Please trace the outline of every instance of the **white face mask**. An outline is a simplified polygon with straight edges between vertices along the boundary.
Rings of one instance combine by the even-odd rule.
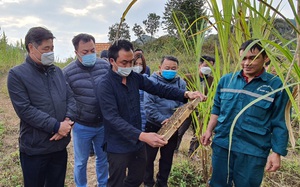
[[[45,53],[41,54],[41,63],[44,65],[49,66],[53,64],[54,60],[54,52],[47,52],[49,53]]]
[[[209,67],[201,67],[200,70],[201,73],[205,75],[209,75],[211,72],[211,68]]]
[[[132,67],[128,67],[124,68],[125,67],[120,67],[118,66],[117,74],[121,75],[119,76],[127,77],[131,72],[133,68]]]
[[[38,61],[40,61],[43,65],[48,66],[52,65],[54,61],[54,52],[52,51],[45,53],[42,54],[38,49],[34,47],[41,55],[41,60],[39,60],[35,57]]]
[[[139,65],[133,67],[133,71],[137,73],[141,73],[143,69],[143,67]]]

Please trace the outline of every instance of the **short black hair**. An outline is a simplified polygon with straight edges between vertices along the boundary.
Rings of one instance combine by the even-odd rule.
[[[108,50],[102,50],[100,53],[100,58],[108,58]]]
[[[173,56],[169,55],[165,55],[167,56],[163,56],[161,62],[162,65],[165,59],[170,60],[176,62],[179,66],[179,62],[177,58]]]
[[[80,40],[81,42],[82,40],[85,44],[86,43],[92,40],[95,44],[95,39],[92,35],[84,33],[80,33],[82,34],[79,34],[73,37],[72,42],[75,49],[76,51],[78,48]]]
[[[119,39],[121,40],[117,40],[109,47],[108,52],[108,57],[109,59],[112,58],[116,61],[118,57],[118,52],[123,49],[126,51],[131,51],[129,50],[133,51],[133,46],[131,42],[125,39]]]
[[[248,47],[248,46],[254,42],[255,42],[254,45],[251,46],[250,51],[253,51],[254,49],[258,49],[264,57],[265,56],[267,55],[266,52],[262,46],[261,42],[257,39],[251,39],[249,40],[248,40],[242,44],[239,50],[240,51],[244,50],[243,51]]]
[[[44,40],[53,39],[55,38],[50,30],[47,29],[43,27],[32,27],[27,33],[25,37],[25,46],[28,53],[29,51],[28,44],[30,43],[34,44],[41,45],[42,41]]]
[[[134,52],[141,51],[143,53],[144,53],[142,49],[138,48],[134,50]]]
[[[204,55],[200,57],[200,64],[203,64],[205,62],[213,62],[214,65],[215,61],[215,58],[208,56]]]

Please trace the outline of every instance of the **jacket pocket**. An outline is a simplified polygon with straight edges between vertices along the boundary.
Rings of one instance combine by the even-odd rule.
[[[241,127],[242,127],[243,130],[253,133],[260,135],[266,135],[268,130],[269,129],[262,127],[264,126],[260,126],[256,123],[257,124],[249,123],[243,123]]]
[[[220,95],[220,99],[221,103],[220,102],[221,108],[220,113],[218,119],[219,122],[221,123],[225,121],[231,114],[230,108],[231,110],[233,103],[234,105],[234,94],[232,93],[223,93]]]
[[[270,101],[262,100],[261,100],[251,106],[246,110],[246,115],[248,119],[249,117],[249,121],[256,122],[258,121],[256,120],[264,120],[268,115],[268,113],[270,109],[272,103]]]
[[[244,121],[243,119],[242,129],[246,130],[246,131],[254,133],[260,135],[266,135],[269,130],[268,131],[268,127],[266,123],[267,119],[269,118],[271,114],[270,109],[272,103],[268,101],[262,100],[254,104],[249,108],[245,111],[246,113]]]

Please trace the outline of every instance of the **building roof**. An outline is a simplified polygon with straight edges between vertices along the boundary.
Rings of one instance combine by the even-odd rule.
[[[109,46],[110,48],[111,43],[95,43],[96,47],[96,54],[99,55],[101,54],[99,53],[103,50],[108,50]]]

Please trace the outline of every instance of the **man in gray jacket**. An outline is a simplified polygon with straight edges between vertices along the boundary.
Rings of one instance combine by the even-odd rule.
[[[77,58],[76,60],[72,62],[63,70],[67,81],[72,89],[76,100],[77,108],[75,123],[73,130],[73,143],[75,160],[74,169],[74,177],[76,186],[86,186],[87,184],[86,168],[89,155],[91,149],[91,145],[93,145],[96,156],[96,171],[98,187],[106,186],[108,178],[108,164],[106,154],[103,150],[102,147],[104,136],[103,118],[98,103],[96,96],[96,86],[98,82],[109,69],[109,63],[102,59],[96,58],[95,38],[88,34],[78,34],[72,40]]]
[[[70,140],[70,133],[73,122],[75,109],[76,105],[70,88],[66,82],[61,69],[52,64],[54,63],[53,43],[54,35],[48,30],[41,27],[33,27],[28,32],[25,38],[25,44],[28,54],[25,60],[22,64],[12,68],[9,72],[7,84],[10,97],[14,108],[20,120],[20,135],[19,140],[20,158],[25,187],[63,187],[66,173],[67,159],[67,152],[66,147]]]

